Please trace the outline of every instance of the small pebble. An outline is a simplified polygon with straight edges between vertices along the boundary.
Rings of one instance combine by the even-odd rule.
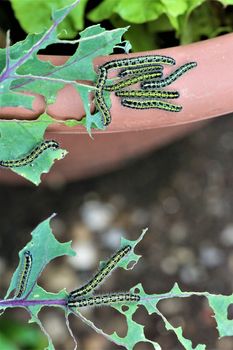
[[[186,247],[179,247],[175,249],[174,250],[173,255],[174,255],[179,265],[190,264],[192,264],[195,260],[195,256],[193,252],[190,248]]]
[[[185,224],[186,223],[180,222],[176,222],[175,225],[174,223],[170,229],[170,238],[172,242],[176,243],[180,243],[184,241],[186,239],[187,235],[187,228]]]
[[[94,231],[102,231],[107,229],[111,224],[115,216],[115,208],[110,204],[104,204],[99,201],[93,200],[84,203],[80,210],[80,213],[83,221],[87,226],[90,229]]]
[[[220,240],[223,245],[228,246],[233,246],[233,223],[226,225],[220,234]]]
[[[179,274],[181,281],[184,283],[192,284],[199,283],[200,279],[203,279],[203,271],[201,271],[198,267],[190,265],[185,265],[180,269]]]
[[[74,251],[76,251],[77,255],[72,257],[69,257],[69,263],[75,268],[79,270],[86,271],[93,269],[96,265],[97,261],[97,250],[92,243],[91,243],[87,241],[80,242],[76,244],[76,243],[72,246]]]
[[[162,201],[162,205],[164,210],[167,214],[175,214],[179,211],[180,207],[180,204],[177,198],[172,196],[166,198]]]
[[[132,213],[130,217],[130,220],[132,223],[133,224],[140,227],[148,225],[148,223],[150,218],[149,213],[148,211],[141,208],[136,208]]]
[[[114,250],[120,247],[120,243],[121,239],[122,236],[126,236],[126,232],[123,229],[119,228],[114,228],[114,227],[108,230],[104,233],[102,238],[103,244],[106,247]]]
[[[178,264],[176,259],[174,258],[176,257],[169,256],[163,259],[162,260],[160,264],[161,270],[165,273],[169,275],[172,275],[176,273],[178,269]]]
[[[200,248],[200,253],[199,251],[200,257],[200,259],[201,263],[207,267],[212,268],[214,268],[220,265],[225,261],[223,252],[219,248],[212,246],[204,246]]]

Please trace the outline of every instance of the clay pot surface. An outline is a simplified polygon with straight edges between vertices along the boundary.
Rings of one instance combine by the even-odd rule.
[[[130,109],[122,106],[118,98],[112,93],[111,97],[112,105],[111,110],[112,122],[105,131],[93,131],[94,140],[91,139],[83,127],[68,128],[57,124],[50,127],[46,133],[46,138],[54,138],[61,142],[61,146],[69,151],[69,155],[64,160],[57,162],[50,172],[45,178],[47,182],[73,180],[91,176],[117,167],[131,157],[135,157],[154,148],[161,146],[201,126],[203,120],[227,114],[233,111],[232,87],[233,73],[231,67],[233,59],[233,34],[228,34],[220,37],[188,45],[147,52],[136,53],[127,55],[116,55],[97,58],[94,63],[96,67],[109,60],[136,56],[158,54],[170,56],[176,60],[176,67],[165,67],[164,74],[168,74],[178,67],[188,62],[196,61],[198,66],[189,71],[167,88],[169,90],[176,90],[180,91],[180,97],[175,103],[182,105],[183,109],[178,113],[167,112],[155,109],[141,110]],[[48,107],[47,112],[57,119],[66,119],[71,118],[80,119],[84,114],[82,102],[76,90],[68,85],[59,91],[57,101]],[[0,108],[0,118],[9,119],[34,119],[46,109],[43,97],[36,96],[32,111],[19,108]],[[68,57],[62,56],[39,56],[44,60],[49,60],[56,65],[63,64]],[[9,171],[1,170],[0,179],[8,181],[22,181],[17,175],[9,174]]]

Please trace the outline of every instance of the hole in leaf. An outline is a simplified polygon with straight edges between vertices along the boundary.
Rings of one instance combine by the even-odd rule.
[[[206,344],[208,348],[215,348],[216,344],[216,338],[218,337],[218,333],[216,329],[216,322],[213,316],[212,310],[209,306],[207,299],[204,297],[193,296],[185,299],[183,298],[174,298],[161,301],[158,305],[159,309],[171,324],[174,327],[182,327],[184,337],[191,340],[194,348],[199,344]],[[162,321],[161,325],[161,329],[166,329]],[[159,342],[162,347],[162,342]]]
[[[159,334],[157,330],[156,329],[156,325],[160,322],[160,318],[157,314],[153,314],[149,315],[146,310],[145,307],[141,306],[139,306],[132,318],[133,320],[139,324],[144,326],[144,332],[145,336],[148,340],[157,341],[157,338]]]
[[[139,288],[135,288],[134,291],[135,294],[139,294],[140,292]]]
[[[233,320],[233,304],[230,304],[228,307],[227,312],[227,316],[228,320]]]
[[[54,346],[56,349],[60,347],[62,343],[69,341],[70,337],[68,330],[65,324],[64,312],[62,309],[49,307],[47,308],[43,308],[39,313],[39,318],[41,321],[44,327],[52,339]]]
[[[125,337],[127,333],[128,329],[126,319],[124,315],[123,315],[118,311],[110,307],[105,306],[107,307],[101,307],[95,308],[94,314],[92,318],[93,321],[97,327],[102,329],[105,333],[110,334],[111,334],[115,331],[120,337]]]
[[[233,339],[232,335],[231,337],[224,337],[220,339],[217,340],[216,349],[223,350],[232,350]]]
[[[133,267],[136,263],[136,262],[137,261],[133,260],[129,262],[127,266],[128,269],[132,269]]]
[[[123,312],[125,312],[129,310],[129,307],[125,305],[123,305],[121,309],[122,309]]]
[[[154,346],[151,344],[147,342],[140,342],[136,344],[133,348],[133,350],[154,350]]]

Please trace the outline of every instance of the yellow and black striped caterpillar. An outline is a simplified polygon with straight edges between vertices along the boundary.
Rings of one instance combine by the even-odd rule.
[[[189,70],[197,66],[197,63],[195,62],[190,62],[183,65],[170,74],[169,76],[163,79],[154,81],[155,80],[148,79],[142,82],[141,84],[141,88],[144,89],[158,89],[169,85],[172,83]]]
[[[103,93],[104,90],[110,92],[115,91],[116,96],[121,97],[121,104],[125,107],[139,109],[149,109],[154,108],[172,112],[178,112],[182,110],[182,106],[163,101],[160,99],[173,99],[179,97],[179,91],[165,91],[160,89],[168,85],[169,85],[189,70],[197,66],[197,62],[190,62],[183,65],[166,77],[163,77],[163,64],[171,65],[175,65],[175,60],[171,57],[156,55],[150,55],[148,56],[142,56],[107,62],[99,68],[99,75],[97,80],[95,98],[96,105],[102,115],[104,126],[108,125],[111,121],[111,116],[108,108],[104,100]],[[110,85],[106,84],[108,71],[114,69],[122,69],[117,75],[121,78],[125,78],[114,84]],[[126,88],[139,82],[141,83],[141,90],[123,90]]]
[[[97,273],[88,283],[81,287],[69,293],[69,300],[73,300],[84,296],[90,293],[96,289],[94,288],[99,287],[99,286],[103,281],[116,267],[120,260],[128,254],[131,249],[129,245],[121,249],[104,265],[102,269],[100,269]]]
[[[176,63],[174,59],[170,57],[161,55],[148,55],[146,56],[140,56],[131,58],[127,58],[116,60],[109,61],[102,65],[102,67],[106,69],[107,71],[110,70],[114,69],[123,68],[135,67],[139,68],[145,65],[145,64],[150,65],[156,65],[160,64],[173,65]]]
[[[158,100],[152,99],[153,100],[148,99],[144,100],[132,98],[122,98],[121,103],[123,106],[136,109],[148,109],[155,108],[165,110],[171,112],[179,112],[182,108],[182,106],[176,105],[166,102]]]
[[[106,86],[105,85],[104,90],[109,91],[117,91],[121,89],[137,83],[142,81],[149,80],[156,78],[162,77],[162,72],[160,71],[156,71],[151,73],[146,73],[139,75],[134,76],[131,78],[123,80],[115,84]]]
[[[162,72],[164,67],[162,65],[158,64],[152,65],[145,64],[138,68],[137,66],[124,69],[121,70],[118,75],[120,78],[124,78],[129,76],[136,75],[144,74],[145,72],[148,73],[159,71]]]
[[[24,293],[26,289],[29,276],[31,271],[32,265],[32,253],[31,255],[30,251],[25,251],[24,254],[24,258],[22,263],[21,270],[19,276],[18,284],[15,293],[15,298],[20,298]]]
[[[109,125],[111,121],[111,117],[110,112],[105,102],[103,94],[103,90],[110,91],[114,91],[120,88],[128,86],[142,80],[142,78],[136,79],[136,80],[132,77],[133,81],[122,81],[119,86],[117,84],[108,86],[106,83],[108,71],[112,69],[127,68],[126,70],[122,70],[119,74],[119,76],[136,75],[140,76],[146,69],[147,74],[152,73],[156,75],[151,75],[146,78],[153,79],[157,77],[162,77],[162,71],[163,67],[161,64],[175,65],[175,60],[171,58],[166,56],[156,55],[150,55],[148,56],[143,56],[132,58],[127,58],[118,60],[114,60],[106,63],[99,67],[96,85],[95,95],[94,99],[96,107],[101,114],[104,126]],[[134,73],[130,74],[130,69],[134,70]]]
[[[100,112],[102,117],[103,123],[104,127],[105,126],[109,125],[111,121],[111,117],[110,112],[105,102],[103,95],[103,88],[105,84],[107,77],[107,72],[105,68],[99,67],[99,73],[97,78],[95,94],[95,98],[94,99],[96,107]]]
[[[129,293],[111,293],[113,294],[102,295],[92,296],[75,300],[72,300],[68,301],[68,307],[73,308],[77,308],[88,306],[99,306],[108,305],[116,303],[124,303],[139,302],[140,300],[140,296],[135,294]]]
[[[115,303],[121,303],[125,304],[133,302],[140,302],[140,296],[129,292],[113,293],[105,295],[88,295],[92,292],[98,287],[99,287],[101,283],[113,270],[117,265],[131,250],[131,246],[127,245],[119,250],[103,267],[89,282],[82,287],[73,291],[68,295],[67,302],[67,308],[78,308],[88,306],[97,306],[110,305]]]
[[[42,153],[46,150],[50,148],[55,150],[59,148],[59,143],[53,140],[45,140],[38,145],[28,154],[23,157],[18,159],[8,160],[0,160],[0,166],[9,168],[25,166],[31,163]]]
[[[141,97],[148,98],[152,97],[168,99],[174,99],[179,97],[180,96],[178,91],[174,91],[158,90],[118,90],[120,91],[116,91],[115,95],[119,97]]]

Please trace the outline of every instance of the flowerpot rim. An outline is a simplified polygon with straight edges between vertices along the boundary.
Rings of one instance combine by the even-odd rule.
[[[233,100],[231,96],[233,87],[233,70],[230,69],[233,59],[233,32],[219,37],[198,42],[187,45],[174,47],[152,51],[108,56],[96,58],[94,62],[95,70],[100,65],[107,61],[120,58],[147,55],[159,54],[173,57],[176,61],[176,66],[171,68],[165,67],[165,74],[170,72],[187,62],[197,62],[197,66],[189,71],[172,84],[170,90],[178,90],[180,93],[180,97],[175,103],[183,106],[182,112],[175,113],[156,109],[139,110],[123,107],[118,99],[112,92],[111,96],[112,106],[110,110],[112,119],[111,123],[104,131],[92,129],[92,133],[115,133],[144,130],[167,127],[192,123],[211,118],[228,114],[233,111]],[[59,121],[66,119],[81,119],[84,115],[84,109],[80,98],[74,87],[68,85],[59,91],[56,101],[53,105],[49,105],[47,109],[47,113],[57,119],[58,123],[51,126],[48,130],[51,133],[87,133],[83,126],[71,127],[64,127]],[[42,96],[36,96],[33,106],[33,111],[26,110],[18,107],[8,107],[0,108],[0,117],[3,119],[15,119],[17,114],[17,119],[36,119],[45,109],[45,104]],[[40,59],[50,61],[56,65],[63,64],[69,56],[39,55]]]

